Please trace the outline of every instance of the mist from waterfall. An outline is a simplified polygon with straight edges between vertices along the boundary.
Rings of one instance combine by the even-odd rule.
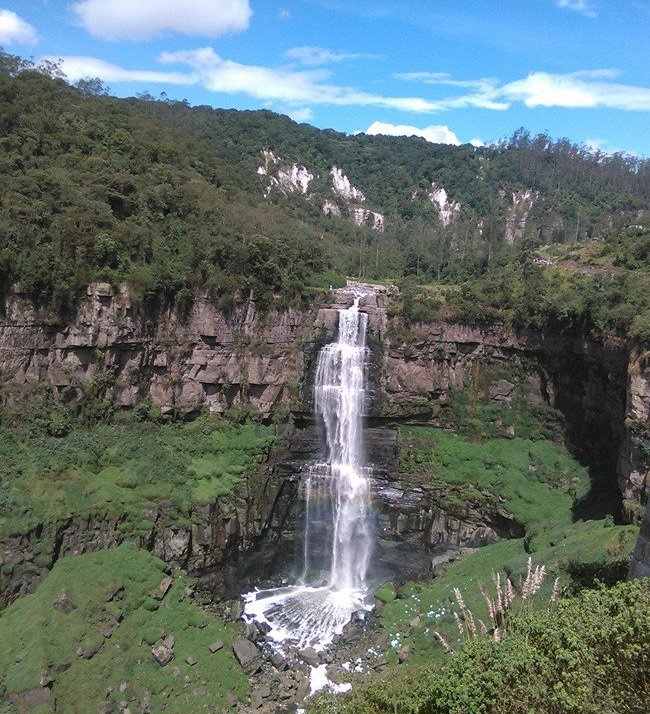
[[[361,296],[355,295],[353,305],[338,312],[338,333],[337,340],[323,347],[318,356],[314,390],[315,410],[324,428],[326,460],[311,465],[301,489],[305,505],[301,578],[298,585],[248,593],[244,598],[246,619],[265,624],[270,640],[294,643],[298,646],[325,646],[348,623],[355,612],[371,609],[366,602],[366,577],[373,541],[370,519],[370,500],[368,470],[364,465],[362,422],[365,399],[365,372],[367,315],[359,310]]]

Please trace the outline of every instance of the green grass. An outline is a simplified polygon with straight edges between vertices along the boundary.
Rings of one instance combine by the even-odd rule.
[[[469,504],[488,510],[499,507],[507,511],[528,531],[543,523],[545,527],[572,523],[571,506],[589,491],[589,473],[562,447],[549,441],[534,441],[520,438],[508,439],[488,439],[481,443],[473,443],[464,436],[442,430],[423,427],[400,427],[400,470],[406,473],[417,473],[434,486],[440,488],[443,506],[461,515]]]
[[[412,662],[418,663],[432,656],[442,658],[443,652],[433,636],[433,630],[438,629],[457,645],[459,638],[452,615],[455,609],[454,588],[459,588],[469,609],[478,617],[488,622],[485,603],[478,587],[480,581],[493,592],[492,574],[498,572],[511,578],[516,588],[525,574],[529,553],[524,549],[524,539],[513,539],[480,548],[448,566],[444,573],[430,581],[410,584],[401,591],[398,598],[380,608],[380,621],[392,640],[397,642],[395,650],[408,643],[412,650]],[[554,578],[559,576],[561,584],[567,587],[571,584],[573,571],[590,568],[593,573],[606,572],[609,564],[626,563],[636,541],[638,528],[631,526],[612,526],[606,520],[581,522],[566,526],[561,532],[563,537],[554,545],[545,545],[532,554],[533,566],[544,565],[549,575],[538,597],[541,604],[547,602]],[[419,616],[421,621],[413,628],[409,623]]]
[[[550,576],[539,597],[548,599],[554,577],[559,576],[564,586],[590,584],[597,578],[618,577],[635,544],[639,529],[633,526],[614,526],[611,519],[574,522],[572,507],[589,489],[589,474],[563,447],[551,442],[522,439],[489,439],[476,443],[461,435],[437,429],[407,426],[399,429],[399,470],[404,475],[415,474],[430,484],[439,496],[440,506],[461,518],[470,506],[488,515],[498,509],[508,512],[524,529],[525,537],[482,547],[451,564],[432,581],[409,584],[399,592],[396,599],[386,602],[380,609],[380,620],[395,645],[395,652],[406,643],[412,648],[411,662],[417,663],[431,657],[442,659],[443,652],[431,633],[437,628],[453,642],[459,642],[453,616],[455,608],[454,588],[460,588],[469,608],[479,617],[487,622],[486,606],[478,588],[478,582],[491,586],[493,572],[510,577],[516,587],[525,574],[528,557],[532,555],[534,565],[544,565]]]
[[[190,424],[159,424],[126,420],[122,423],[106,424],[90,429],[75,429],[64,437],[28,434],[21,437],[5,426],[0,429],[0,538],[25,532],[39,524],[53,523],[69,518],[86,518],[92,516],[122,516],[135,535],[151,526],[141,515],[143,510],[155,508],[161,502],[165,503],[163,525],[182,524],[189,520],[191,508],[232,495],[235,487],[256,471],[258,462],[274,441],[270,428],[255,424],[234,425],[203,414]]]
[[[228,692],[239,698],[246,694],[247,680],[232,654],[231,646],[237,630],[223,625],[215,618],[201,611],[185,594],[186,582],[181,572],[172,572],[173,584],[161,603],[149,596],[166,574],[166,565],[155,557],[125,544],[115,549],[60,560],[34,593],[18,600],[0,614],[0,696],[39,688],[39,679],[46,674],[54,678],[53,691],[57,710],[73,714],[87,714],[106,701],[114,702],[116,712],[122,699],[130,702],[131,711],[140,711],[139,702],[148,696],[151,700],[151,710],[182,714],[204,711],[204,706],[225,706]],[[170,633],[175,639],[174,660],[163,668],[152,658],[151,645]],[[54,608],[54,601],[65,592],[77,607],[67,614]],[[225,647],[214,655],[207,646],[219,639]],[[198,699],[192,691],[204,685],[208,694]],[[96,650],[97,654],[88,659],[77,652]],[[191,668],[184,660],[191,655],[198,662]],[[108,639],[101,631],[103,627],[113,631]],[[181,675],[174,677],[173,671],[177,666]]]

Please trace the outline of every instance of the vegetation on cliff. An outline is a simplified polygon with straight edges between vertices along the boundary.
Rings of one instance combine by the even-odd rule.
[[[194,512],[202,506],[222,502],[229,505],[238,486],[245,489],[247,479],[256,473],[259,464],[275,440],[270,428],[250,422],[239,425],[204,414],[192,422],[159,424],[149,421],[138,421],[136,416],[126,414],[92,428],[74,427],[64,436],[52,436],[27,423],[16,426],[0,425],[0,538],[28,532],[37,526],[46,530],[69,519],[89,522],[94,519],[119,525],[118,539],[145,537],[151,530],[170,526],[189,527]],[[40,541],[41,554],[34,567],[48,567],[54,546],[52,542]]]
[[[26,711],[83,714],[90,712],[142,711],[180,713],[205,711],[204,707],[227,707],[246,693],[247,681],[231,650],[238,631],[203,611],[194,603],[185,577],[156,558],[127,544],[117,548],[60,560],[33,594],[21,598],[0,614],[0,712]],[[219,651],[212,652],[209,646],[221,641]]]

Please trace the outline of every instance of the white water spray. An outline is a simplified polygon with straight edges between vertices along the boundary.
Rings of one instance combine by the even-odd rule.
[[[317,364],[315,387],[315,407],[324,424],[327,452],[327,461],[312,465],[303,487],[305,506],[304,542],[302,576],[299,585],[249,593],[245,597],[245,618],[267,625],[269,639],[304,646],[324,647],[339,633],[356,612],[371,609],[366,603],[366,575],[372,549],[369,484],[364,463],[362,440],[362,417],[365,399],[364,365],[367,316],[359,310],[360,296],[356,295],[352,307],[339,311],[338,339],[321,350]],[[324,570],[326,585],[315,585]],[[327,557],[323,568],[323,554],[323,550]]]

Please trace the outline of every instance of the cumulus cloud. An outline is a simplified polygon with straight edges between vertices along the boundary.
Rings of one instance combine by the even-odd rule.
[[[304,65],[311,66],[315,66],[337,62],[348,59],[354,59],[359,57],[359,54],[349,53],[335,52],[331,50],[312,46],[305,46],[301,47],[295,47],[290,49],[285,53],[288,58],[296,60]]]
[[[287,113],[290,118],[297,122],[307,122],[313,119],[313,113],[310,107],[306,107],[289,110]]]
[[[589,3],[584,0],[555,0],[556,7],[576,12],[590,18],[596,18],[597,14],[594,8]]]
[[[100,77],[103,81],[114,82],[128,82],[133,81],[138,82],[170,84],[175,85],[190,85],[195,84],[200,80],[196,75],[173,72],[163,72],[147,70],[135,70],[125,69],[118,66],[93,57],[76,56],[60,57],[47,57],[43,59],[57,62],[68,79],[74,81],[88,77]]]
[[[9,10],[2,9],[0,12],[0,45],[29,44],[36,44],[38,37],[36,31],[33,26],[19,17],[16,13]]]
[[[252,12],[249,5],[249,0],[185,0],[181,3],[177,0],[82,0],[73,4],[72,8],[83,27],[92,35],[105,40],[145,40],[165,33],[174,32],[186,35],[216,37],[229,32],[238,32],[247,29]]]
[[[364,133],[372,135],[401,136],[416,136],[421,137],[432,143],[440,143],[458,145],[461,144],[455,133],[445,125],[433,125],[421,128],[408,125],[397,125],[378,121],[374,121]]]

